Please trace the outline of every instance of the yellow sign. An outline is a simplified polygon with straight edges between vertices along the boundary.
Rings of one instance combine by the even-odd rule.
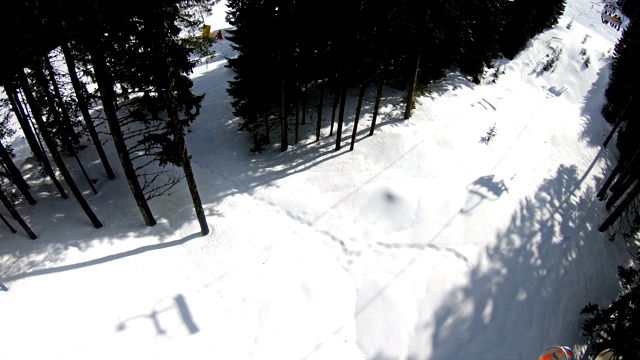
[[[203,37],[206,38],[210,38],[211,36],[211,26],[209,25],[203,25],[202,34]]]

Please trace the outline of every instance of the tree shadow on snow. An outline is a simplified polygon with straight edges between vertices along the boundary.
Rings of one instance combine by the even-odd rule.
[[[581,186],[587,174],[581,177],[574,166],[560,166],[554,175],[543,182],[534,195],[521,201],[512,216],[507,228],[497,233],[495,244],[485,249],[485,259],[470,270],[468,285],[452,291],[448,298],[435,313],[435,326],[432,339],[434,359],[471,359],[534,358],[546,347],[559,344],[571,346],[580,342],[581,308],[589,302],[598,302],[598,296],[606,286],[599,283],[616,284],[616,261],[600,261],[620,253],[616,246],[606,241],[596,230],[604,215],[602,206],[594,200],[596,190],[590,186]],[[590,288],[596,289],[593,294],[589,293]],[[603,179],[596,176],[597,184]]]
[[[583,129],[581,134],[581,138],[587,141],[590,146],[601,146],[608,134],[611,128],[601,114],[602,107],[605,102],[604,94],[609,82],[609,77],[611,72],[609,64],[600,68],[597,79],[589,90],[585,96],[583,105],[581,111],[581,116],[583,120]],[[606,62],[611,62],[610,56]]]

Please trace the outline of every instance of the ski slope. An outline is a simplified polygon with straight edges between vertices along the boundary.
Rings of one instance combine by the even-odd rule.
[[[401,91],[387,87],[375,136],[367,137],[374,89],[368,91],[354,151],[334,151],[335,137],[328,137],[329,119],[323,119],[322,139],[316,143],[311,124],[302,127],[302,140],[281,154],[277,143],[260,155],[251,154],[249,138],[238,132],[226,88],[234,73],[225,66],[228,57],[236,56],[226,39],[216,43],[217,56],[194,70],[194,92],[205,93],[201,114],[186,137],[211,233],[201,237],[185,183],[167,197],[154,199],[149,203],[159,224],[146,228],[128,191],[112,142],[106,148],[118,177],[108,181],[92,150],[80,154],[100,194],[81,188],[104,227],[96,231],[73,200],[60,200],[52,184],[38,176],[25,141],[19,132],[11,144],[39,202],[33,206],[18,202],[18,208],[39,238],[33,242],[22,232],[0,231],[0,359],[534,359],[549,345],[570,345],[580,355],[587,343],[580,335],[581,309],[589,302],[605,304],[618,294],[617,267],[631,258],[620,241],[610,242],[596,230],[607,211],[593,196],[616,155],[614,146],[604,150],[600,145],[610,129],[599,113],[609,76],[612,51],[620,33],[600,22],[601,2],[568,0],[566,12],[557,27],[540,35],[512,62],[500,62],[506,72],[493,82],[475,85],[453,72],[421,100],[410,120],[402,120]],[[351,91],[344,132],[345,145],[351,133],[357,89]],[[222,2],[207,21],[214,29],[227,27]],[[553,72],[538,71],[557,49],[563,49]],[[480,141],[493,126],[497,133],[487,144]]]

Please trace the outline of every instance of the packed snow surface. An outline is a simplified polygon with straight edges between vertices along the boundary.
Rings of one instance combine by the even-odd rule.
[[[600,146],[610,129],[599,112],[604,100],[614,46],[621,34],[599,20],[603,2],[570,0],[558,26],[537,36],[515,60],[498,62],[505,74],[476,86],[454,71],[421,99],[411,119],[402,121],[401,90],[386,87],[377,132],[368,137],[375,88],[368,91],[354,151],[349,150],[357,89],[352,90],[342,150],[334,151],[335,136],[329,137],[329,118],[324,116],[321,141],[314,142],[315,111],[301,131],[301,141],[282,154],[275,143],[260,155],[251,154],[248,136],[238,132],[226,88],[234,73],[226,67],[227,59],[236,55],[225,38],[215,44],[217,55],[194,70],[195,93],[206,93],[201,114],[186,137],[211,233],[201,237],[185,183],[168,196],[149,202],[159,224],[146,228],[129,192],[112,143],[106,145],[117,179],[108,180],[91,147],[80,154],[100,193],[94,196],[69,158],[67,162],[104,228],[94,229],[74,199],[60,200],[52,183],[39,175],[21,131],[9,142],[38,202],[34,207],[19,201],[18,210],[40,238],[32,242],[16,223],[17,235],[0,228],[0,359],[534,359],[548,345],[569,345],[580,354],[587,342],[580,334],[582,307],[589,303],[607,304],[619,291],[615,269],[630,257],[621,242],[609,242],[596,228],[608,213],[594,195],[615,158],[615,146]],[[226,29],[224,1],[207,20],[213,29]],[[562,49],[554,71],[541,72],[542,65]],[[486,142],[491,127],[496,135]]]

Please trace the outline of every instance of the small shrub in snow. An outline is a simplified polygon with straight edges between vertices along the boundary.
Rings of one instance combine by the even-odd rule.
[[[589,67],[590,63],[590,61],[591,61],[589,56],[587,56],[584,60],[583,64],[583,68],[585,68],[585,69]]]
[[[499,79],[500,76],[504,74],[505,74],[505,67],[503,66],[498,66],[498,67],[491,69],[493,70],[490,74],[490,79],[491,83],[495,84]]]
[[[581,44],[585,44],[586,43],[588,38],[590,37],[589,34],[586,34],[581,43]]]
[[[567,24],[566,28],[569,30],[571,30],[573,25],[573,20],[572,20]]]
[[[495,124],[491,127],[490,127],[485,136],[482,137],[480,141],[485,144],[489,144],[489,143],[497,134],[496,126]]]
[[[547,72],[551,72],[555,71],[556,66],[561,54],[562,54],[562,50],[560,47],[559,49],[555,49],[552,54],[546,56],[550,58],[544,63],[540,71],[542,73]]]

